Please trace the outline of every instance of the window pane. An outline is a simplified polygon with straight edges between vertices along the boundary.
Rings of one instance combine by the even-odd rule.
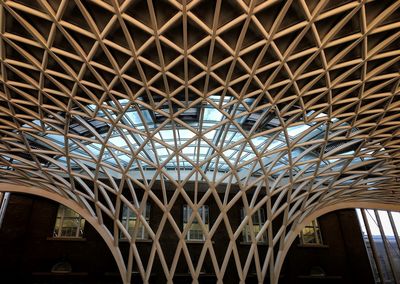
[[[71,209],[69,208],[64,207],[64,216],[67,217],[71,217],[76,218],[80,216],[80,215]]]
[[[317,220],[315,220],[303,228],[303,229],[300,234],[300,240],[302,244],[316,244],[323,245],[321,233]]]
[[[77,213],[71,209],[64,206],[60,205],[58,211],[53,234],[54,237],[82,237],[85,220]]]
[[[123,225],[127,230],[130,236],[134,235],[136,229],[136,239],[139,240],[145,240],[149,239],[149,234],[145,227],[145,226],[142,221],[138,218],[137,217],[136,213],[132,210],[125,204],[123,206],[122,220],[121,221]],[[145,218],[146,222],[150,220],[150,208],[151,208],[149,203],[147,203],[141,215]],[[126,237],[121,231],[120,236],[121,239],[126,239]]]
[[[261,208],[254,212],[251,218],[253,223],[251,226],[249,220],[248,222],[244,227],[242,233],[243,242],[251,242],[251,233],[253,233],[255,238],[256,238],[258,233],[260,232],[262,228],[265,223],[265,215],[264,210],[265,209]],[[267,240],[267,235],[266,230],[260,237],[258,241],[258,243],[265,243]],[[245,210],[243,207],[241,210],[241,219],[243,220],[245,217]]]
[[[187,240],[194,240],[203,241],[205,238],[202,228],[202,226],[199,221],[197,217],[195,217],[190,225],[190,226],[187,232],[186,237]],[[208,230],[209,208],[207,205],[203,205],[198,209],[198,213],[200,216],[202,222]],[[193,211],[188,205],[184,205],[183,208],[183,227],[185,230],[187,225],[188,227],[188,222]]]

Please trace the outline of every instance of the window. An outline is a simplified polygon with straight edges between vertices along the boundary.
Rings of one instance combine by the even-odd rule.
[[[84,219],[77,213],[71,209],[62,205],[60,205],[58,209],[56,221],[53,233],[53,237],[61,238],[65,237],[70,238],[82,238],[85,223],[85,219]]]
[[[147,240],[149,239],[149,235],[142,221],[141,221],[139,217],[138,219],[136,213],[129,208],[125,203],[123,206],[122,219],[122,223],[124,227],[128,232],[131,237],[133,236],[136,226],[137,227],[136,238],[136,240]],[[149,223],[150,217],[150,205],[151,204],[147,203],[142,214],[143,218],[145,219],[147,223]],[[122,232],[120,235],[121,240],[122,239],[126,239],[126,237]]]
[[[194,217],[194,218],[187,232],[186,236],[186,240],[193,241],[204,241],[205,237],[200,223],[198,222],[198,218]],[[209,207],[206,205],[202,205],[198,210],[198,212],[202,221],[202,222],[207,229],[208,231],[209,225]],[[183,216],[184,230],[188,224],[188,222],[193,212],[193,209],[187,205],[184,205],[183,210]]]
[[[260,232],[262,227],[265,223],[265,217],[264,208],[259,208],[252,216],[252,226],[250,226],[249,221],[244,227],[242,233],[243,242],[250,243],[251,241],[251,231],[253,231],[255,236],[256,237],[259,232]],[[259,238],[258,243],[266,243],[267,241],[267,235],[266,230],[262,235],[260,239]],[[244,207],[241,210],[241,219],[242,221],[245,217],[246,215]]]
[[[317,220],[313,220],[312,222],[303,228],[299,235],[301,244],[304,245],[321,245],[323,244],[322,240],[321,231],[318,223]]]

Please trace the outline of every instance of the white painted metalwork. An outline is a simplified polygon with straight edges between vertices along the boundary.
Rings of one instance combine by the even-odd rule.
[[[9,202],[10,194],[9,192],[0,192],[0,228],[1,228],[4,218],[8,203]]]
[[[172,282],[179,259],[183,254],[194,282],[198,281],[206,254],[210,255],[217,280],[222,283],[230,259],[234,259],[239,279],[244,283],[251,264],[255,265],[258,282],[270,277],[271,283],[277,283],[280,269],[288,247],[299,232],[299,225],[317,212],[359,202],[386,206],[399,204],[399,125],[400,119],[399,86],[400,36],[399,1],[199,1],[96,1],[66,0],[2,1],[0,7],[1,28],[0,33],[0,177],[3,182],[25,187],[19,190],[57,199],[85,213],[105,240],[117,261],[124,282],[129,284],[134,263],[145,283],[149,280],[155,260],[160,262],[167,281]],[[187,224],[198,221],[205,238],[200,259],[193,260],[185,240],[187,233],[174,219],[171,210],[180,197],[193,209]],[[152,241],[150,259],[144,264],[138,250],[135,238],[131,238],[120,217],[125,205],[134,211]],[[238,244],[244,227],[261,207],[265,210],[266,220],[259,233],[250,232],[251,245],[245,262],[238,259]],[[178,242],[172,262],[167,262],[160,237],[166,224],[173,228]],[[213,238],[218,228],[225,228],[230,241],[223,260],[217,260]],[[197,210],[210,200],[216,203],[220,212],[207,227]],[[157,228],[153,228],[143,215],[147,202],[164,213]],[[228,216],[229,211],[240,206],[247,214],[237,228],[231,225]],[[119,250],[119,236],[128,236],[130,247],[128,259],[124,261]],[[267,233],[268,252],[265,258],[258,257],[258,241]],[[277,230],[271,228],[275,220],[281,220]],[[105,226],[104,219],[112,219],[112,227]],[[153,189],[157,183],[161,187],[159,196]],[[142,196],[139,203],[134,192]],[[1,191],[12,191],[10,185]]]
[[[398,283],[400,278],[400,236],[398,232],[400,225],[400,212],[395,212],[378,210],[358,209],[358,215],[363,234],[364,240],[370,260],[372,271],[373,271],[376,283]]]

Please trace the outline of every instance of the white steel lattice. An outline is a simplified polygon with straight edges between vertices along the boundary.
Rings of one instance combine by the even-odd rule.
[[[27,0],[9,1],[1,0],[0,61],[1,66],[0,107],[0,177],[3,182],[39,187],[73,201],[92,215],[100,227],[107,223],[108,239],[118,252],[120,234],[127,237],[131,245],[128,258],[117,258],[124,282],[130,283],[133,266],[137,267],[143,280],[148,282],[155,260],[160,262],[167,281],[172,281],[178,261],[183,256],[194,281],[198,281],[206,254],[210,257],[216,278],[222,283],[229,261],[233,258],[240,281],[246,280],[250,265],[254,263],[259,283],[268,277],[272,283],[277,283],[279,270],[277,260],[288,246],[296,225],[316,210],[346,201],[398,204],[399,144],[400,1],[199,1],[139,1]],[[170,212],[180,197],[193,209],[188,224],[196,219],[206,238],[199,259],[193,260],[185,238],[189,226],[183,228]],[[121,220],[122,203],[128,206],[143,223],[152,242],[149,258],[145,263],[138,251],[136,239],[130,237]],[[251,244],[245,262],[239,259],[237,243],[245,226],[252,225],[252,215],[261,208],[265,211],[266,221],[258,234],[249,229]],[[178,241],[172,261],[167,261],[160,239],[167,224],[172,227]],[[197,210],[211,200],[216,203],[220,211],[214,222],[206,226]],[[217,258],[213,236],[221,229],[226,231],[230,241],[223,259]],[[142,215],[148,201],[164,212],[156,229]],[[244,207],[244,218],[239,227],[231,226],[229,211],[239,204]],[[265,257],[258,257],[258,241],[265,237],[269,248]],[[271,225],[279,219],[278,230]]]

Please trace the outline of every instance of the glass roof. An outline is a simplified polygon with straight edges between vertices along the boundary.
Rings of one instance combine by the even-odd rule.
[[[27,137],[38,145],[58,151],[67,147],[70,155],[68,161],[72,167],[79,168],[84,164],[89,167],[91,158],[101,161],[102,165],[133,170],[147,170],[161,167],[167,170],[190,170],[198,166],[203,172],[211,171],[226,172],[233,168],[238,172],[243,171],[258,176],[269,170],[271,176],[283,174],[290,168],[294,173],[302,171],[303,174],[315,171],[321,149],[318,140],[322,140],[326,130],[326,122],[297,123],[281,128],[278,120],[273,118],[263,125],[263,131],[250,131],[244,126],[256,122],[263,113],[254,113],[244,116],[239,115],[245,108],[228,109],[225,113],[210,103],[220,103],[220,97],[211,96],[207,102],[196,108],[190,108],[180,113],[182,124],[168,119],[161,120],[157,118],[158,113],[142,107],[127,100],[119,100],[117,105],[113,102],[108,102],[102,107],[87,105],[87,113],[96,113],[95,120],[76,115],[73,123],[69,127],[69,133],[66,137],[52,125],[43,121],[35,120],[32,125],[26,124],[24,128],[31,128],[35,125],[43,129],[40,133],[27,131]],[[322,165],[337,163],[331,170],[339,168],[342,164],[338,157],[321,160]],[[66,155],[62,153],[53,157],[66,166],[67,160]],[[343,158],[352,156],[354,150],[338,154]],[[224,97],[224,103],[229,103],[232,97]],[[326,118],[327,114],[321,113],[316,118]],[[40,137],[46,138],[46,143],[42,142]],[[306,143],[311,141],[318,141],[315,143]],[[290,160],[293,166],[289,168]],[[172,112],[165,108],[165,112]],[[292,145],[289,151],[288,145]]]

